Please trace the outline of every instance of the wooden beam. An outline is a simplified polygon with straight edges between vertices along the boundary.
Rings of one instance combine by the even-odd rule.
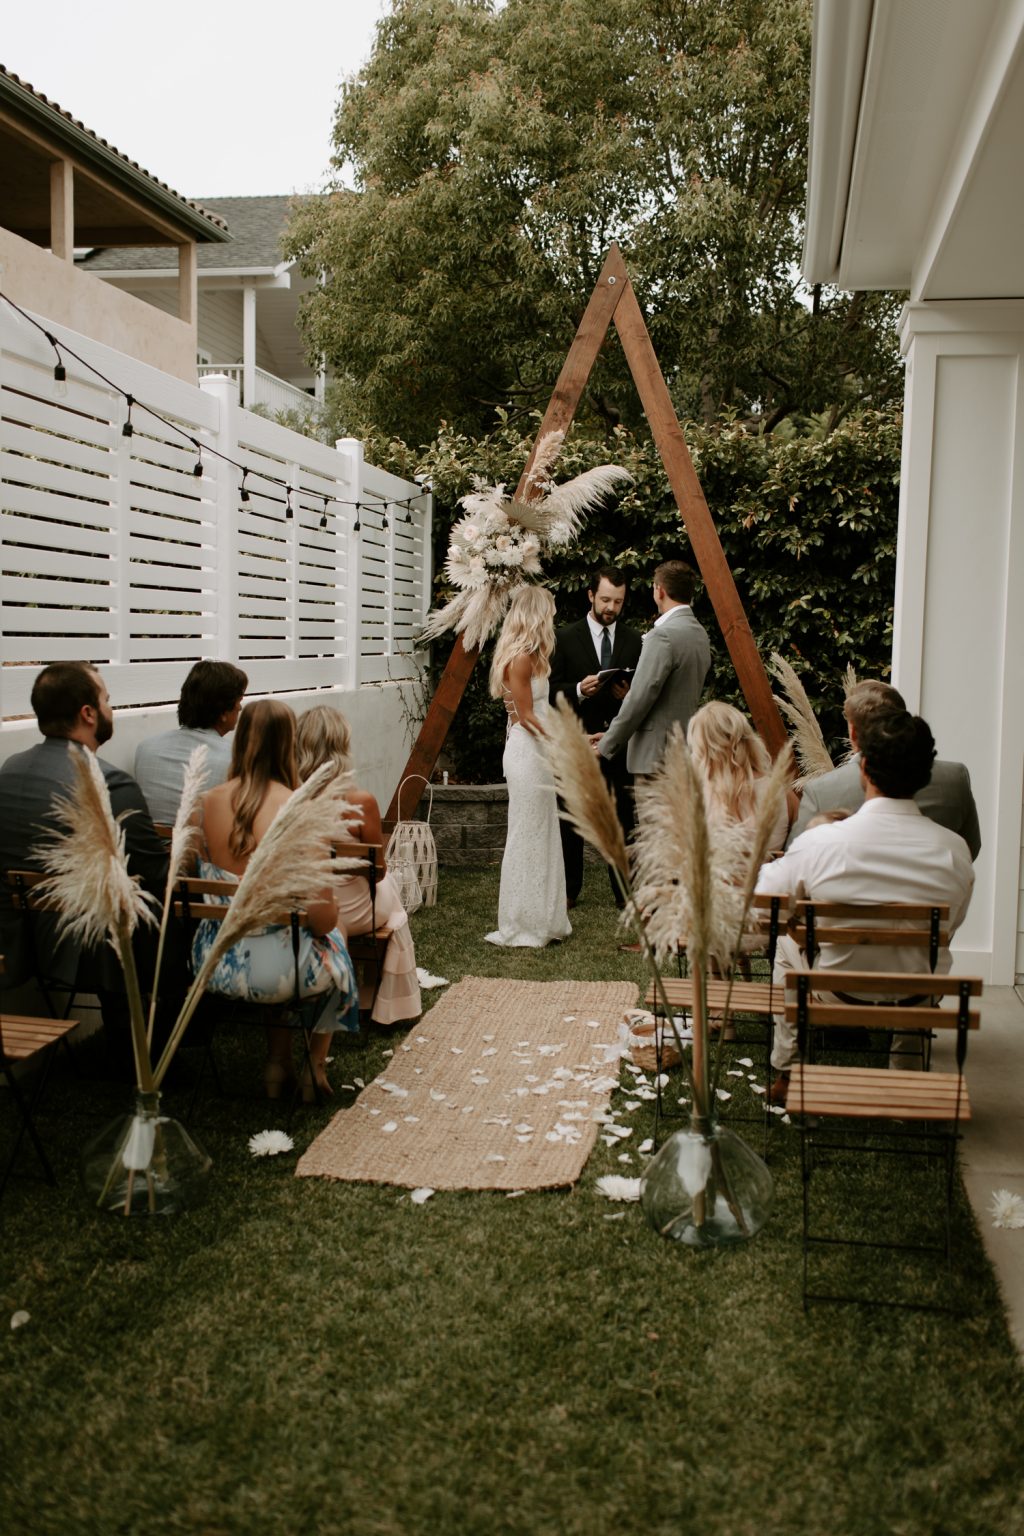
[[[65,159],[52,161],[50,168],[50,219],[49,246],[53,255],[67,262],[73,262],[75,241],[74,202],[74,174],[71,162]]]
[[[745,611],[694,467],[641,311],[629,280],[615,313],[615,325],[703,579],[753,721],[773,757],[787,742],[787,733],[748,622]]]
[[[540,440],[550,432],[569,427],[629,277],[617,246],[612,245],[564,363],[516,492],[517,499],[526,496],[526,484]],[[410,775],[419,774],[430,780],[479,652],[466,649],[459,635],[432,698],[422,726],[398,784]],[[384,826],[391,829],[398,815],[398,788],[384,817]],[[407,819],[413,815],[418,804],[407,792],[403,800],[403,814]]]

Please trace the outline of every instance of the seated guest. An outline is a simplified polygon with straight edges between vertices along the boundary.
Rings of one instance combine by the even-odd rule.
[[[51,664],[38,673],[30,699],[43,740],[0,765],[0,869],[40,869],[38,846],[55,829],[53,802],[70,794],[75,782],[72,751],[97,752],[113,735],[114,722],[107,688],[95,667],[76,661]],[[59,914],[41,911],[31,916],[35,956],[44,968],[44,981],[99,995],[109,1049],[115,1054],[115,1068],[128,1072],[132,1056],[123,974],[115,953],[107,943],[86,951],[77,937],[58,930]],[[98,756],[115,817],[129,811],[122,822],[129,870],[148,891],[162,901],[167,872],[167,851],[153,824],[140,788],[132,777]],[[4,987],[19,986],[32,976],[33,958],[22,918],[8,900],[0,901],[0,946],[5,957]],[[135,938],[141,986],[148,987],[154,955],[150,934],[140,929]]]
[[[241,878],[250,857],[299,783],[295,762],[295,717],[288,705],[272,698],[245,705],[236,729],[229,780],[203,794],[198,812],[202,838],[198,859],[199,875],[209,879]],[[310,1057],[318,1089],[328,1097],[332,1091],[326,1076],[326,1059],[333,1032],[358,1029],[358,1004],[354,975],[343,937],[337,928],[338,912],[332,891],[312,892],[306,909],[298,960],[300,997],[312,999],[306,1025],[313,1030]],[[267,1004],[286,1003],[294,996],[295,966],[290,928],[282,923],[242,939],[221,958],[208,984],[210,992]],[[264,1074],[269,1098],[279,1098],[284,1084],[294,1080],[291,1028],[268,1027],[268,1060]],[[198,970],[216,937],[217,924],[207,920],[198,925],[193,946],[193,967]],[[315,1096],[313,1081],[307,1068],[302,1095],[310,1102]]]
[[[813,816],[821,812],[837,809],[856,811],[863,801],[857,756],[862,726],[876,711],[905,710],[904,700],[895,688],[880,681],[866,680],[851,687],[845,701],[844,710],[853,756],[834,770],[811,780],[805,786],[789,840],[791,844],[806,828]],[[929,780],[914,798],[925,816],[963,837],[969,847],[972,859],[977,859],[981,846],[979,820],[967,768],[960,762],[935,760]]]
[[[177,710],[179,727],[142,741],[135,752],[134,773],[155,822],[167,824],[174,823],[181,797],[185,769],[196,745],[206,745],[205,787],[211,788],[227,779],[231,760],[231,743],[225,739],[235,727],[248,681],[246,674],[229,662],[201,661],[193,666],[183,684]]]
[[[858,769],[865,799],[857,812],[842,820],[819,825],[798,837],[783,857],[761,867],[756,891],[833,902],[948,904],[950,933],[959,927],[966,913],[974,881],[970,850],[961,836],[925,816],[914,799],[927,782],[935,756],[934,739],[925,721],[902,710],[876,710],[857,732],[860,754]],[[892,945],[839,946],[822,943],[814,962],[815,970],[841,969],[914,972],[922,967],[922,949]],[[776,1021],[771,1063],[779,1075],[770,1092],[771,1102],[784,1103],[790,1069],[797,1053],[795,1029],[779,1016]],[[805,966],[796,942],[786,935],[778,940],[775,981],[783,989],[786,972]],[[938,969],[948,973],[951,958],[948,949],[941,950]]]
[[[377,882],[373,901],[368,880],[361,874],[354,874],[336,886],[339,925],[347,937],[370,933],[374,923],[392,929],[385,954],[381,982],[372,1006],[371,1020],[382,1027],[418,1017],[422,1009],[413,942],[406,913],[392,878],[385,873]],[[298,719],[297,752],[299,779],[306,780],[324,761],[335,761],[343,773],[351,768],[350,728],[342,712],[328,705],[315,705]],[[382,843],[381,813],[374,796],[353,786],[346,791],[346,799],[358,812],[358,820],[349,827],[348,836],[367,843]],[[361,1007],[369,1008],[373,988],[362,986]]]
[[[771,773],[771,760],[767,749],[744,715],[730,704],[713,701],[703,706],[691,719],[687,731],[687,741],[703,786],[706,808],[710,822],[725,825],[743,825],[753,829]],[[791,819],[796,814],[797,802],[795,793],[790,790],[779,809],[769,845],[769,853],[779,852],[784,845]]]

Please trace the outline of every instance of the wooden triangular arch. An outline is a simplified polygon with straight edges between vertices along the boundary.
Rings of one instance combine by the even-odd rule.
[[[693,552],[754,724],[774,757],[788,737],[676,415],[641,310],[617,245],[612,245],[557,382],[515,496],[530,499],[539,493],[526,485],[539,443],[548,433],[569,428],[609,327],[613,320],[670,483]],[[465,648],[458,635],[401,778],[418,774],[429,780],[479,653]],[[384,821],[391,825],[397,817],[397,790]],[[411,814],[412,806],[407,797],[404,814]]]

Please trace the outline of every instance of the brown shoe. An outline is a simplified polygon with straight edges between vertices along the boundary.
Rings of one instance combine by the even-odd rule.
[[[789,1071],[778,1073],[768,1092],[767,1098],[769,1104],[780,1106],[786,1105],[790,1075]]]

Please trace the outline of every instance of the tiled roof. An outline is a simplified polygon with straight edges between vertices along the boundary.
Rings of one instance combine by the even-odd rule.
[[[168,210],[168,205],[177,205],[178,218],[195,232],[200,240],[223,241],[230,236],[223,218],[199,204],[183,197],[84,125],[64,109],[0,64],[0,98],[35,121],[48,127],[53,134],[96,164],[103,165],[114,179],[131,185],[138,195],[148,195],[156,205]]]
[[[197,250],[199,270],[237,269],[264,270],[276,268],[283,260],[281,244],[293,198],[286,195],[262,196],[201,199],[203,208],[212,215],[218,216],[230,231],[231,239],[226,244],[200,245]],[[113,247],[96,251],[78,264],[87,271],[175,270],[175,259],[166,247]]]

